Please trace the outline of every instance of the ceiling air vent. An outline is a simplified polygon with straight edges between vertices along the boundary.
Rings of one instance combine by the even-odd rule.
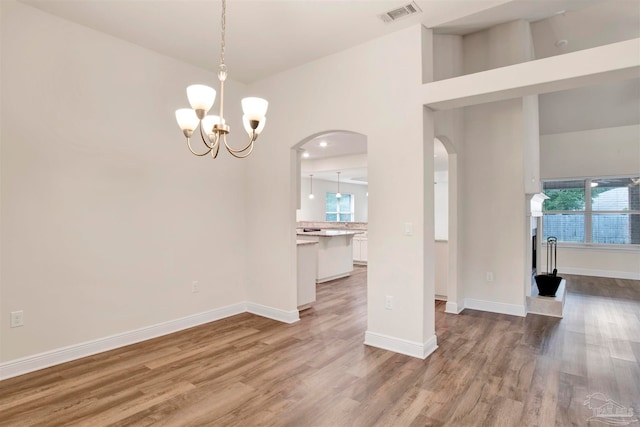
[[[380,15],[379,16],[382,21],[386,23],[389,23],[408,16],[421,12],[421,10],[415,2],[412,2],[404,6],[386,12]]]

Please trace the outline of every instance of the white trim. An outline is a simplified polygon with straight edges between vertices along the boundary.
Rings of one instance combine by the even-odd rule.
[[[544,316],[560,318],[563,318],[563,316],[561,315],[546,313],[539,312],[533,311],[528,311],[527,315],[528,314],[539,315]]]
[[[248,302],[239,303],[176,319],[142,328],[105,337],[21,358],[0,363],[0,380],[10,378],[100,353],[165,335],[246,312],[286,323],[292,323],[299,320],[299,314],[297,310],[287,311]]]
[[[586,250],[613,252],[621,252],[640,253],[640,245],[636,244],[608,244],[592,243],[570,242],[562,242],[558,241],[557,247],[562,249],[562,248]],[[547,244],[546,242],[542,242],[540,246],[546,250]]]
[[[464,304],[464,308],[465,308],[510,315],[526,317],[525,305],[521,305],[502,303],[498,302],[481,300],[466,298]]]
[[[248,302],[246,304],[246,311],[250,313],[282,322],[290,324],[296,322],[300,320],[299,315],[299,311],[295,310],[287,311],[254,303]]]
[[[586,276],[590,276],[612,278],[625,279],[636,280],[640,280],[640,273],[636,272],[609,270],[586,269],[580,268],[563,267],[565,268],[559,269],[559,274],[570,274]]]
[[[441,301],[445,301],[446,303],[447,299],[447,296],[443,295],[441,295],[435,294],[435,300]]]
[[[342,278],[349,277],[351,274],[353,270],[348,272],[339,274],[316,279],[316,283],[318,284]]]
[[[459,314],[463,311],[465,307],[463,305],[459,307],[457,303],[453,302],[447,302],[445,308],[445,313],[454,314]]]
[[[421,359],[425,359],[438,348],[436,335],[433,335],[423,343],[415,342],[372,332],[370,331],[366,331],[364,344],[370,346],[379,348],[414,357]]]
[[[0,380],[6,379],[92,355],[176,332],[196,326],[236,315],[247,311],[245,303],[238,303],[154,325],[85,342],[9,361],[0,363]]]

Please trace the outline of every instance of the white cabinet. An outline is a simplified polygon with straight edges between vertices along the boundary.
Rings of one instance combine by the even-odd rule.
[[[367,263],[368,257],[368,239],[365,237],[361,239],[360,244],[360,261],[364,263]]]
[[[318,232],[305,232],[297,234],[298,240],[313,241],[317,242],[317,283],[321,283],[344,277],[349,276],[353,270],[353,238],[356,233],[352,231],[344,230],[323,230]]]
[[[366,264],[368,257],[368,239],[366,233],[356,235],[353,237],[353,259],[354,263],[359,264]]]

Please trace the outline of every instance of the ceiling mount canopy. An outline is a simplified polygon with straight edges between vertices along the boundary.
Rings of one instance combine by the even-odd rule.
[[[237,149],[232,148],[227,142],[227,136],[230,132],[230,128],[226,123],[223,115],[224,111],[224,83],[227,77],[227,68],[225,60],[226,1],[222,1],[220,63],[218,73],[218,78],[220,85],[220,103],[219,116],[207,114],[214,104],[216,95],[216,90],[206,85],[198,84],[192,85],[187,88],[187,95],[191,108],[184,108],[176,110],[176,119],[186,138],[189,150],[196,156],[204,156],[209,154],[216,159],[222,141],[229,153],[236,158],[244,158],[250,155],[253,150],[255,141],[264,128],[266,121],[266,113],[268,106],[268,102],[262,98],[250,97],[244,98],[241,102],[243,110],[243,125],[249,137],[249,142],[243,148]],[[191,136],[199,126],[200,136],[205,147],[204,152],[196,152],[191,145]]]

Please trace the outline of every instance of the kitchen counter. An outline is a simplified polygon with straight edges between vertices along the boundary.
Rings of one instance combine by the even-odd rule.
[[[296,227],[297,229],[312,228],[324,230],[335,230],[358,231],[367,231],[368,227],[368,223],[364,222],[333,222],[311,221],[298,221]]]
[[[306,240],[302,240],[298,239],[296,242],[297,245],[308,245],[317,244],[318,242]]]
[[[353,235],[363,233],[363,231],[358,231],[336,230],[323,230],[317,231],[301,232],[297,232],[298,236],[304,235],[305,236],[310,236],[329,237]]]
[[[335,230],[317,230],[305,232],[297,230],[297,241],[302,240],[317,243],[317,270],[316,283],[320,283],[340,278],[349,276],[353,270],[353,244],[352,242],[354,235],[362,233],[359,231]]]

